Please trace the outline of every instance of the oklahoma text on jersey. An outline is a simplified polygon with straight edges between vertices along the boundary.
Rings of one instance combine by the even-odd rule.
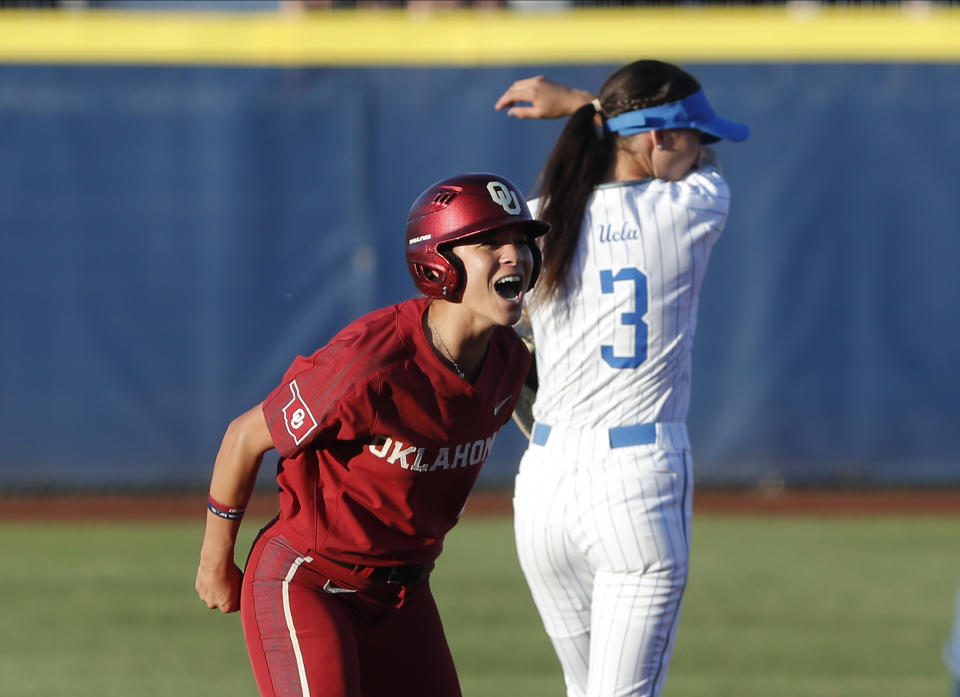
[[[454,469],[481,465],[490,453],[496,434],[494,433],[488,438],[460,444],[455,446],[439,448],[435,457],[427,458],[427,449],[413,444],[407,444],[387,436],[380,436],[367,446],[371,455],[385,460],[389,464],[398,464],[401,468],[419,472]],[[451,449],[453,454],[451,459]]]

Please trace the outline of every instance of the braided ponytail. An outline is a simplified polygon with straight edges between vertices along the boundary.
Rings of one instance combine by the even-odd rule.
[[[612,134],[597,130],[594,119],[596,112],[593,103],[588,103],[572,114],[560,135],[548,159],[541,176],[539,218],[551,222],[551,233],[545,237],[543,250],[544,264],[537,285],[537,298],[552,298],[567,287],[567,276],[578,240],[580,226],[590,197],[595,186],[603,181],[612,163],[614,150]]]

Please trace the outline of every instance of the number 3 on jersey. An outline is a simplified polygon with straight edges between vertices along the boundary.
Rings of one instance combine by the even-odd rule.
[[[647,340],[648,328],[642,317],[646,314],[648,306],[646,276],[638,269],[629,267],[621,269],[615,274],[610,270],[600,270],[601,292],[605,294],[614,294],[614,284],[621,282],[633,283],[634,311],[620,313],[619,320],[621,324],[634,327],[634,350],[631,356],[615,356],[613,345],[601,345],[601,356],[607,364],[616,369],[630,369],[638,367],[647,359]]]

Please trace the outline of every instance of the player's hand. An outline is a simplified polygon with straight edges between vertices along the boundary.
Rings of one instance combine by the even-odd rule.
[[[707,167],[714,167],[719,169],[719,162],[715,152],[712,147],[701,145],[700,152],[696,165],[698,168]]]
[[[500,96],[495,105],[496,110],[508,109],[507,116],[524,119],[543,118],[556,118],[570,115],[579,108],[593,99],[593,95],[588,92],[572,88],[550,80],[543,75],[517,80]]]
[[[226,564],[212,564],[201,561],[198,568],[195,586],[199,596],[207,605],[211,609],[219,609],[226,614],[237,611],[240,606],[240,594],[242,579],[242,571],[231,561]]]

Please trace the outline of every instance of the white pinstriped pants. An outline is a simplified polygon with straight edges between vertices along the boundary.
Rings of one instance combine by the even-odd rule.
[[[647,697],[661,694],[672,652],[688,570],[690,520],[692,513],[692,464],[685,424],[656,424],[656,444],[611,448],[607,430],[571,431],[553,427],[545,445],[530,444],[521,462],[515,485],[515,532],[519,561],[544,624],[562,666],[568,697]]]

